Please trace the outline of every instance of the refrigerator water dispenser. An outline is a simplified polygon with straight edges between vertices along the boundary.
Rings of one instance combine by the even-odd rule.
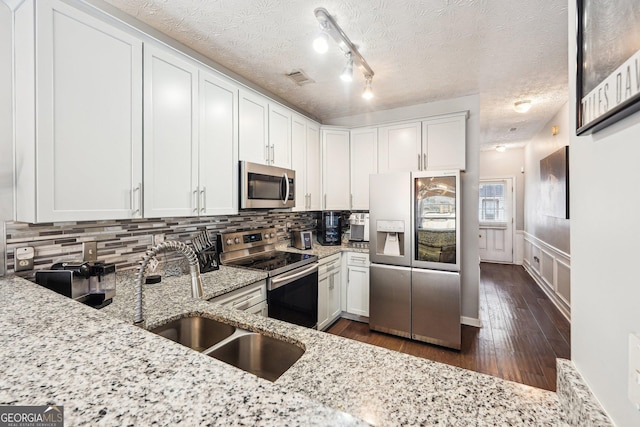
[[[380,255],[397,256],[404,256],[404,248],[405,228],[404,221],[396,220],[379,220],[376,222],[377,242],[376,252]]]

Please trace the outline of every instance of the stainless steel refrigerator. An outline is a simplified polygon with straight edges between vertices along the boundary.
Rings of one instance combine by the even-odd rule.
[[[393,173],[370,175],[370,181],[370,314],[369,321],[370,329],[444,346],[459,349],[461,344],[460,307],[460,171],[439,171],[435,172]]]

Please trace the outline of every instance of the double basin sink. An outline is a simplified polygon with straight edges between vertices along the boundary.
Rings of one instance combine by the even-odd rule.
[[[150,330],[151,332],[171,340],[267,380],[274,381],[295,363],[303,354],[304,350],[295,345],[262,334],[249,331],[202,316],[180,318]]]

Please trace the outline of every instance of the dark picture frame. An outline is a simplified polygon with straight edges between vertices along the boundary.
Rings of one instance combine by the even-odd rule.
[[[581,135],[594,133],[640,110],[640,3],[636,0],[612,0],[604,2],[597,0],[577,0],[577,68],[576,91],[576,134]]]

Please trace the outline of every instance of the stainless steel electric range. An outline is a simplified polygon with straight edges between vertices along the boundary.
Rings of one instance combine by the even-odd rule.
[[[221,234],[222,248],[220,259],[223,265],[245,268],[264,271],[268,273],[267,284],[268,317],[311,328],[317,328],[318,288],[318,259],[315,255],[281,251],[276,249],[277,239],[277,233],[275,228],[269,228],[239,232]]]

